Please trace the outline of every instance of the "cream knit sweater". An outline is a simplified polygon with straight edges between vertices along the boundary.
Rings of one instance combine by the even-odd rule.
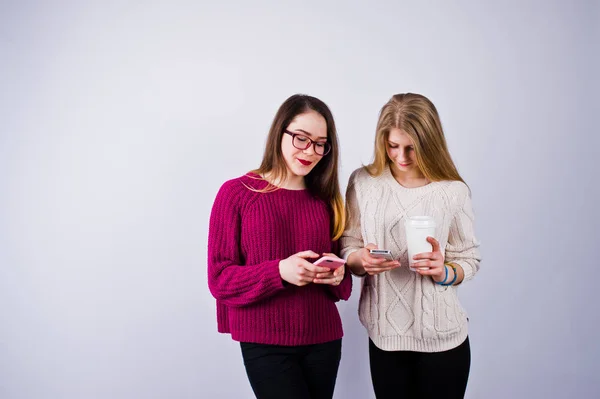
[[[341,239],[342,255],[346,260],[350,254],[370,243],[374,243],[381,249],[389,249],[402,264],[399,268],[373,276],[364,276],[359,305],[359,317],[376,346],[384,350],[403,350],[425,352],[437,352],[451,349],[461,344],[467,338],[467,316],[458,299],[455,286],[440,286],[427,276],[423,276],[409,270],[404,227],[404,221],[407,216],[432,216],[436,222],[436,237],[446,261],[458,264],[463,268],[465,276],[464,281],[470,280],[479,269],[479,243],[474,234],[474,219],[469,190],[464,183],[457,181],[434,182],[418,188],[404,188],[394,178],[387,166],[381,176],[371,177],[363,167],[354,171],[349,180],[346,199],[349,218],[347,227]]]

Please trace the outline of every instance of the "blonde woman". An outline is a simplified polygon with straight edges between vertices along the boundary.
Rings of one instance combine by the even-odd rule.
[[[347,191],[348,223],[341,240],[342,254],[353,274],[364,277],[359,306],[359,318],[368,331],[371,376],[377,398],[464,398],[470,367],[470,350],[468,338],[468,320],[456,294],[458,285],[472,278],[479,269],[479,244],[474,232],[474,218],[469,189],[459,174],[448,151],[439,116],[433,103],[421,94],[395,94],[382,108],[377,126],[373,163],[357,170],[351,175]],[[416,271],[409,270],[404,221],[410,216],[431,216],[436,223],[435,237],[427,237],[433,251],[415,255],[414,260],[419,262]],[[390,250],[394,260],[373,257],[368,250],[376,248]]]

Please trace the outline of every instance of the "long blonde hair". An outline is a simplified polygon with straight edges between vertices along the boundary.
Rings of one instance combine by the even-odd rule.
[[[304,179],[307,189],[314,195],[320,198],[328,204],[332,215],[331,229],[333,241],[339,239],[344,231],[346,216],[344,210],[344,203],[340,190],[338,173],[339,153],[339,146],[336,128],[332,113],[329,108],[323,101],[308,95],[297,94],[288,98],[280,107],[275,116],[268,134],[264,155],[260,167],[252,172],[262,176],[269,176],[270,182],[285,182],[288,172],[281,148],[282,138],[284,131],[296,116],[312,110],[320,114],[325,119],[327,127],[327,140],[331,147],[330,152],[324,156]],[[266,192],[274,191],[279,188],[269,182],[265,188],[257,191]]]
[[[373,176],[379,176],[390,161],[387,152],[389,133],[392,128],[402,129],[413,141],[418,168],[429,181],[451,180],[464,182],[450,156],[438,113],[433,103],[423,95],[411,93],[395,94],[381,109],[377,125],[375,141],[374,158],[372,163],[366,166],[368,172]]]

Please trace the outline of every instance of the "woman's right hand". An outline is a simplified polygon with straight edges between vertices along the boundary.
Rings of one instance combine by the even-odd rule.
[[[347,260],[347,264],[355,274],[362,275],[366,273],[370,275],[374,275],[400,267],[400,262],[396,260],[392,261],[377,257],[373,257],[370,253],[370,249],[377,249],[376,244],[369,244],[365,247],[352,253]]]
[[[298,286],[303,286],[312,282],[318,273],[323,273],[331,271],[326,267],[316,266],[305,259],[310,258],[319,258],[320,256],[316,253],[312,251],[304,251],[295,254],[279,262],[279,271],[282,279],[291,284]]]

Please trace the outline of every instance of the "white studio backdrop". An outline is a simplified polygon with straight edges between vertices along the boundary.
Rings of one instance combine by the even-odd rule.
[[[259,165],[269,125],[279,105],[293,93],[308,93],[324,100],[335,114],[341,145],[341,181],[344,191],[351,171],[370,161],[378,111],[392,94],[411,91],[426,95],[438,106],[453,158],[472,190],[483,259],[480,275],[460,288],[461,301],[470,315],[472,366],[467,398],[600,398],[597,331],[600,326],[597,295],[598,156],[597,83],[600,11],[597,1],[417,2],[398,1],[348,2],[209,2],[185,0],[144,2],[56,1],[0,1],[0,398],[9,399],[252,398],[237,343],[216,332],[214,301],[206,285],[206,246],[209,213],[215,194],[223,182]],[[356,279],[352,298],[339,306],[346,331],[335,397],[339,399],[374,399],[369,374],[366,333],[356,317],[360,281]]]

